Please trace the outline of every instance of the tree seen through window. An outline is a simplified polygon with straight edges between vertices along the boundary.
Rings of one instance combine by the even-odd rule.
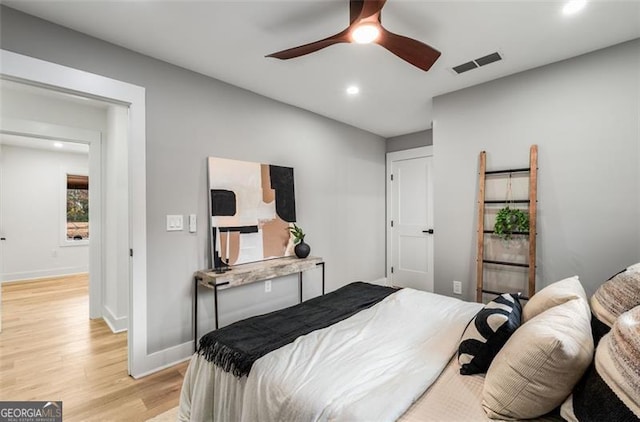
[[[67,225],[66,229],[67,235],[67,240],[89,240],[89,195],[88,176],[67,174],[67,193],[66,197],[67,203]]]

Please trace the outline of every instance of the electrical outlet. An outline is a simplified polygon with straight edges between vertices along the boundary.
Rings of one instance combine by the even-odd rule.
[[[462,282],[460,281],[453,281],[453,293],[456,294],[462,294]]]
[[[272,281],[270,280],[266,280],[265,283],[265,292],[267,293],[271,292],[272,288]]]
[[[51,254],[53,258],[56,258],[58,256],[58,252],[57,249],[52,249],[52,254]]]

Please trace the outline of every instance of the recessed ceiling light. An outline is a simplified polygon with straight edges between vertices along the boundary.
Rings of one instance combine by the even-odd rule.
[[[566,15],[571,15],[576,13],[584,8],[586,4],[586,0],[571,0],[567,2],[563,8],[563,13]]]
[[[361,24],[354,30],[352,34],[352,38],[354,42],[363,44],[372,42],[378,38],[380,31],[377,25],[373,24]]]
[[[59,148],[63,148],[63,144],[60,142],[54,142],[54,147]]]
[[[346,90],[347,94],[351,95],[355,95],[359,93],[360,91],[359,87],[352,85],[353,86],[349,86]]]

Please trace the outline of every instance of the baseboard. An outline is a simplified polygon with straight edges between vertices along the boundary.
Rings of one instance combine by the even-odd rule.
[[[164,349],[147,355],[144,360],[144,366],[138,374],[131,374],[132,378],[138,379],[178,364],[190,359],[195,351],[193,349],[194,345],[194,341],[189,341],[179,345]]]
[[[389,280],[385,277],[370,281],[369,282],[369,283],[378,285],[383,286],[389,286],[388,281]]]
[[[113,333],[117,333],[127,331],[128,327],[128,319],[126,316],[120,317],[116,317],[108,306],[104,305],[103,310],[102,316],[104,320],[111,329]]]
[[[82,266],[78,267],[67,267],[51,269],[22,272],[6,273],[0,275],[0,280],[4,283],[19,282],[58,277],[75,275],[89,272],[88,266]]]

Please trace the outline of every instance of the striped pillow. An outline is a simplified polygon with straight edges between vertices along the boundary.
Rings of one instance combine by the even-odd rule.
[[[519,301],[520,293],[514,294],[505,293],[497,297],[486,305],[474,318],[468,325],[462,337],[458,352],[458,360],[461,366],[460,371],[461,375],[468,375],[486,372],[494,358],[510,337],[520,325],[521,321],[522,308]]]
[[[587,373],[573,390],[573,395],[566,400],[561,409],[561,416],[565,419],[571,421],[589,422],[612,421],[640,421],[640,305],[622,315],[616,320],[610,333],[603,337],[596,350],[595,361]]]
[[[639,305],[640,305],[640,263],[629,267],[615,275],[599,287],[595,293],[591,298],[590,303],[593,316],[599,321],[609,327],[613,325],[616,319],[623,313]]]

